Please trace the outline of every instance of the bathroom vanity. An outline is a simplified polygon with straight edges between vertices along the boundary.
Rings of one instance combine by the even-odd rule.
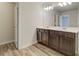
[[[37,29],[37,37],[38,43],[40,43],[49,47],[55,50],[64,54],[65,55],[78,55],[78,32],[79,32],[78,28],[74,28],[70,27],[69,28],[55,27],[40,27],[38,28]]]

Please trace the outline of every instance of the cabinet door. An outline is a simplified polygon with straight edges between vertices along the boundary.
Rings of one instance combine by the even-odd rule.
[[[74,38],[62,37],[61,35],[60,40],[60,51],[67,55],[75,55],[75,39]]]
[[[41,37],[41,33],[40,29],[37,29],[37,40],[40,44],[42,41],[41,39],[42,35]]]
[[[42,38],[41,39],[43,44],[48,45],[48,30],[44,30],[41,35],[42,35]]]
[[[55,49],[58,50],[59,40],[59,36],[55,34],[55,32],[54,31],[50,31],[49,38],[49,42],[48,40],[49,44],[50,47]]]

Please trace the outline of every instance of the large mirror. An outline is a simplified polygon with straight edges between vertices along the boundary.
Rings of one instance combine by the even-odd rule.
[[[78,21],[79,23],[79,6],[78,8],[79,2],[52,2],[54,3],[50,2],[52,3],[48,2],[50,3],[44,3],[43,6],[44,11],[43,12],[43,18],[44,22],[43,20],[44,26],[54,26],[67,27],[78,27],[79,25]]]

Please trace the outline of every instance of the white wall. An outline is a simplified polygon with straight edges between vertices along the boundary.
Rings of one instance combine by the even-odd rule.
[[[0,44],[3,44],[14,40],[14,4],[12,3],[4,2],[0,2]]]
[[[42,3],[36,3],[32,2],[34,3],[24,2],[26,3],[22,2],[24,3],[19,3],[19,49],[22,48],[26,47],[33,44],[37,42],[36,37],[36,27],[43,26],[42,13]]]

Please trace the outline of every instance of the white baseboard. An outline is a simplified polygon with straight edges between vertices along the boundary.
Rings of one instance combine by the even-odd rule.
[[[5,42],[0,42],[0,45],[2,45],[13,42],[15,41],[13,40]]]
[[[26,48],[36,43],[38,42],[36,41],[31,44],[28,44],[24,46],[17,48],[20,49]]]

